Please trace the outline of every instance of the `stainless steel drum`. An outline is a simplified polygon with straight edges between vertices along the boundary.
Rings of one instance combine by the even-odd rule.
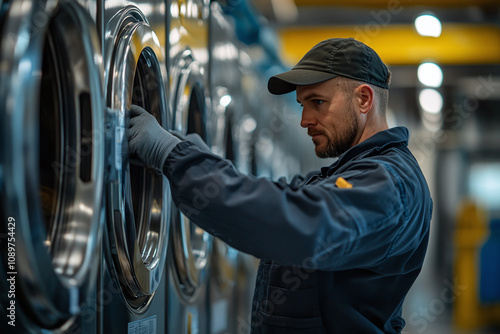
[[[15,277],[15,296],[11,297],[2,292],[2,309],[14,301],[16,308],[16,327],[8,326],[5,317],[1,324],[1,333],[40,332],[44,330],[69,330],[74,326],[78,313],[94,287],[98,262],[96,259],[101,232],[100,216],[102,205],[104,166],[104,106],[102,92],[102,65],[97,34],[92,21],[83,8],[73,1],[50,1],[16,0],[2,3],[9,8],[2,15],[0,49],[0,81],[1,147],[0,151],[1,197],[1,234],[9,234],[9,243],[1,243],[2,253],[0,272],[1,284],[5,284],[7,277]]]
[[[146,311],[155,293],[162,281],[167,248],[170,214],[170,193],[167,179],[156,171],[129,163],[126,136],[127,113],[132,103],[139,105],[154,115],[163,126],[168,126],[168,117],[165,91],[163,81],[166,69],[163,64],[163,53],[157,37],[144,16],[136,7],[130,6],[121,10],[108,22],[106,33],[108,37],[106,53],[107,77],[107,102],[110,109],[107,116],[108,124],[115,129],[113,140],[109,141],[109,157],[112,161],[107,193],[107,236],[109,256],[108,267],[112,268],[112,275],[117,279],[128,306],[133,312],[142,313]]]
[[[210,253],[211,236],[203,230],[195,225],[174,206],[172,212],[172,238],[171,236],[173,262],[175,270],[174,277],[176,279],[179,295],[188,301],[193,301],[206,279],[206,270],[208,263],[208,257]],[[187,49],[175,59],[172,74],[171,93],[173,116],[173,125],[175,130],[186,133],[198,133],[206,142],[207,138],[206,120],[207,108],[207,99],[205,91],[205,80],[199,64],[194,58],[191,50]]]
[[[169,73],[169,100],[173,116],[172,129],[182,133],[197,132],[211,147],[210,128],[210,99],[208,81],[208,34],[209,0],[174,0],[168,2],[168,57],[167,62]],[[212,237],[187,219],[177,208],[173,207],[170,238],[168,300],[168,331],[175,333],[208,333],[208,275],[210,260]]]

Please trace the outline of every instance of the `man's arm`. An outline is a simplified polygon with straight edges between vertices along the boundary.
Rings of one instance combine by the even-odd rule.
[[[136,133],[149,131],[160,124],[148,121],[146,129],[137,127],[133,115],[129,136],[137,139],[130,143],[131,154],[137,154],[145,161],[156,163],[164,158],[163,172],[169,179],[173,198],[179,209],[196,224],[235,248],[258,257],[275,260],[280,263],[326,270],[339,270],[375,266],[383,261],[391,249],[392,242],[402,233],[419,233],[405,226],[400,188],[396,183],[393,176],[379,163],[362,164],[340,175],[354,186],[349,189],[336,187],[336,175],[304,187],[291,187],[281,182],[274,182],[265,178],[258,178],[239,173],[229,161],[197,147],[192,142],[171,141],[173,136],[166,131],[154,130],[158,137],[147,137],[144,141],[136,140],[144,135]],[[171,150],[167,153],[158,151],[162,146]],[[159,144],[155,141],[165,141],[169,143]]]

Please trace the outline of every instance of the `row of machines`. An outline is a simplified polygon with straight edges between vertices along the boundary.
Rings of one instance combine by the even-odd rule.
[[[231,17],[225,15],[219,3],[206,0],[3,0],[0,4],[0,188],[1,192],[0,213],[0,333],[247,333],[257,259],[233,249],[194,225],[172,203],[168,180],[154,171],[128,163],[127,143],[127,111],[132,104],[138,104],[153,114],[165,128],[185,133],[197,132],[215,152],[231,160],[244,172],[266,174],[266,165],[259,165],[259,151],[254,149],[262,100],[259,96],[264,78],[256,68],[251,55],[239,44]]]

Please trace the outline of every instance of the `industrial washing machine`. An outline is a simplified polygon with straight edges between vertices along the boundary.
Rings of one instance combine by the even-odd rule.
[[[88,9],[73,1],[12,0],[2,2],[0,30],[0,137],[0,216],[0,249],[1,313],[0,333],[93,333],[96,328],[96,318],[82,311],[95,302],[96,285],[101,227],[102,196],[104,183],[104,107],[102,91],[102,63],[97,31]]]
[[[208,34],[209,0],[180,0],[169,2],[168,15],[168,57],[167,62],[169,73],[169,100],[173,117],[172,129],[182,133],[197,133],[211,146],[210,133],[210,99],[207,74],[208,58]],[[208,313],[207,284],[209,272],[212,237],[187,219],[174,205],[172,211],[169,258],[168,311],[168,333],[207,333],[209,324]]]
[[[245,95],[252,91],[244,91],[244,87],[248,89],[247,73],[242,73],[244,68],[240,66],[241,58],[247,55],[239,51],[244,48],[235,35],[235,30],[234,18],[224,15],[220,5],[212,1],[210,15],[209,53],[209,77],[212,106],[212,151],[232,161],[238,170],[248,174],[251,170],[251,146],[256,123],[250,111]],[[214,334],[231,333],[237,333],[245,326],[251,300],[251,295],[247,294],[240,288],[249,283],[247,273],[240,270],[244,264],[244,255],[217,238],[213,238],[211,265],[209,280],[209,307],[210,333]]]
[[[137,104],[155,116],[162,126],[169,128],[170,116],[168,110],[165,83],[166,77],[165,52],[165,3],[161,1],[103,1],[101,11],[103,23],[103,52],[105,68],[105,98],[107,106],[106,126],[113,130],[108,132],[106,156],[109,168],[106,186],[106,221],[99,284],[99,306],[97,312],[100,325],[99,333],[166,333],[167,320],[166,309],[167,303],[165,266],[168,241],[171,196],[167,179],[156,171],[130,163],[128,156],[126,128],[128,120],[127,112],[132,104]]]

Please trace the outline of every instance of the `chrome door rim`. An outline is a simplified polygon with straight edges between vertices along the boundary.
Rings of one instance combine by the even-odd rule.
[[[39,1],[17,0],[11,2],[9,11],[2,28],[2,34],[9,37],[1,40],[0,56],[2,64],[10,64],[1,69],[0,102],[2,106],[2,150],[1,162],[3,174],[2,213],[16,218],[16,257],[18,293],[26,297],[18,299],[37,326],[47,329],[68,327],[95,284],[94,276],[98,270],[95,257],[100,239],[101,227],[100,218],[104,168],[103,133],[102,67],[97,34],[93,22],[79,5],[70,1]],[[42,205],[39,197],[40,177],[37,167],[39,160],[38,116],[42,67],[42,54],[46,34],[57,39],[62,45],[51,51],[53,56],[60,55],[71,69],[59,77],[65,76],[69,84],[59,98],[68,99],[60,111],[64,118],[71,119],[69,128],[61,129],[67,139],[63,149],[74,150],[72,159],[65,154],[60,165],[60,176],[69,186],[63,185],[67,205],[57,216],[58,229],[54,232],[57,236],[47,248],[49,235],[43,217]],[[75,110],[75,117],[68,117]]]
[[[234,152],[231,151],[234,149],[232,113],[229,109],[231,95],[228,88],[221,86],[213,87],[212,95],[213,117],[217,119],[214,125],[218,128],[213,130],[214,141],[213,145],[217,150],[220,155],[234,162]],[[238,254],[236,250],[228,245],[223,241],[217,238],[213,238],[212,247],[212,270],[215,281],[221,291],[225,291],[232,288],[236,283],[238,260]]]
[[[166,70],[159,64],[164,64],[163,55],[158,39],[142,13],[135,7],[130,6],[123,9],[113,17],[109,24],[117,29],[114,33],[115,39],[113,54],[109,61],[108,74],[108,123],[116,130],[109,151],[111,158],[111,177],[108,184],[107,233],[109,266],[114,268],[114,275],[121,287],[129,308],[136,313],[142,313],[146,311],[162,278],[167,249],[170,213],[170,191],[166,177],[148,172],[143,173],[151,186],[156,185],[148,210],[145,227],[141,222],[137,230],[131,187],[130,167],[128,157],[126,133],[127,113],[133,101],[134,85],[141,57],[147,57],[152,72],[147,74],[156,80],[153,86],[145,88],[157,94],[156,109],[162,126],[166,127],[168,122],[168,112],[164,96],[163,81]]]
[[[172,209],[171,236],[170,246],[172,247],[171,257],[174,271],[173,276],[178,294],[185,300],[189,302],[195,300],[206,279],[206,273],[211,247],[212,237],[200,228],[196,226],[173,205]],[[208,140],[205,121],[201,120],[202,129],[189,129],[190,105],[194,93],[199,96],[196,100],[204,99],[197,103],[203,103],[206,109],[207,103],[204,88],[204,68],[196,61],[190,49],[186,49],[174,59],[171,74],[172,79],[171,88],[171,108],[173,115],[173,126],[175,130],[185,134],[190,131],[198,132],[204,140]],[[200,117],[206,117],[206,110]]]

